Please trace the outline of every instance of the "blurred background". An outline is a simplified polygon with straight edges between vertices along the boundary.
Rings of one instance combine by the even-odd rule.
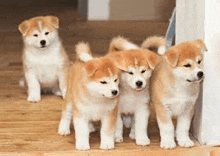
[[[74,44],[81,40],[88,41],[91,45],[94,54],[103,54],[107,52],[108,46],[111,38],[120,35],[125,36],[139,45],[147,36],[154,35],[165,35],[169,19],[171,16],[175,4],[175,0],[100,0],[22,0],[16,1],[14,0],[0,1],[0,31],[3,37],[0,44],[6,48],[1,48],[0,54],[3,51],[15,51],[21,55],[22,45],[21,36],[17,28],[19,23],[34,16],[45,15],[55,15],[59,17],[60,21],[60,30],[59,30],[61,38],[71,58],[74,57]],[[8,47],[16,49],[7,49],[7,46],[11,43],[13,44]]]

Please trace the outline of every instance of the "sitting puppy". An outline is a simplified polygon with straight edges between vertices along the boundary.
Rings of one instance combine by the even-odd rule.
[[[117,123],[115,135],[115,142],[123,142],[123,124],[122,120],[121,115],[132,115],[132,122],[130,134],[130,138],[136,140],[136,144],[144,146],[150,144],[150,141],[147,135],[147,130],[149,114],[150,114],[149,109],[150,94],[149,93],[149,81],[151,74],[159,59],[158,55],[153,52],[149,50],[145,50],[141,49],[136,45],[121,37],[118,37],[113,39],[110,45],[109,53],[108,55],[112,56],[116,61],[116,66],[122,71],[120,79],[120,85],[119,106],[119,110],[117,119]]]
[[[36,102],[40,101],[41,97],[41,89],[47,90],[52,88],[52,92],[57,95],[61,95],[64,99],[66,92],[66,75],[68,68],[68,58],[63,47],[58,35],[59,21],[58,17],[52,16],[38,16],[24,21],[19,25],[18,29],[22,33],[24,45],[23,52],[23,68],[26,82],[28,89],[28,94],[27,101],[32,102]]]
[[[70,132],[70,126],[72,115],[75,131],[75,138],[76,140],[75,145],[77,150],[86,150],[90,149],[89,140],[89,133],[91,124],[88,122],[101,120],[102,125],[101,128],[101,142],[100,149],[114,149],[114,134],[116,118],[117,117],[118,105],[117,106],[118,101],[119,87],[118,89],[120,71],[118,69],[115,65],[113,59],[107,56],[98,58],[92,58],[90,50],[89,45],[84,43],[80,43],[76,45],[77,59],[75,63],[70,67],[68,75],[68,83],[66,99],[66,106],[62,113],[62,115],[59,127],[58,133],[62,135],[68,135]]]
[[[171,149],[176,147],[176,144],[174,140],[174,127],[172,121],[172,117],[177,117],[176,138],[179,145],[183,147],[189,147],[194,146],[194,142],[190,139],[189,134],[190,123],[194,113],[194,106],[199,94],[199,89],[200,83],[204,77],[203,68],[203,50],[207,51],[205,44],[202,40],[193,40],[176,45],[167,50],[163,56],[161,61],[156,67],[153,73],[152,73],[150,90],[152,103],[156,111],[156,115],[160,131],[161,140],[160,147],[166,149]],[[147,40],[142,44],[142,48],[148,48],[152,46]],[[158,38],[158,42],[161,40]]]

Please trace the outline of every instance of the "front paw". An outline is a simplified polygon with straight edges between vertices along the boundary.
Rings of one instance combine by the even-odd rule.
[[[115,142],[119,143],[123,142],[123,138],[122,134],[116,132],[115,135]]]
[[[162,140],[160,144],[160,147],[164,149],[173,149],[177,146],[176,145],[175,141],[171,139],[170,140],[166,139],[168,140]]]
[[[143,138],[136,138],[136,144],[142,146],[146,146],[150,144],[150,139],[147,137]]]
[[[27,99],[28,102],[39,102],[41,99],[40,95],[29,95]]]
[[[185,138],[187,139],[179,139],[178,142],[179,146],[183,147],[187,147],[185,148],[189,147],[193,147],[194,146],[194,142],[189,138]]]
[[[131,131],[129,135],[130,140],[131,139],[135,139],[135,132]]]
[[[75,146],[76,150],[78,150],[85,151],[90,149],[90,147],[89,143],[76,143],[76,148]]]
[[[70,133],[70,127],[68,123],[63,121],[61,121],[58,129],[58,134],[63,135],[70,135],[71,131]]]
[[[62,89],[62,98],[65,99],[66,93],[66,89]]]
[[[101,143],[100,148],[101,149],[106,150],[110,150],[115,148],[114,143],[115,142],[108,142],[110,143],[104,142],[106,143]]]

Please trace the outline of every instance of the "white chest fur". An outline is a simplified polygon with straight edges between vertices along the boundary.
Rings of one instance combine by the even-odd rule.
[[[116,104],[113,99],[111,100],[107,99],[106,101],[104,98],[98,99],[96,98],[92,99],[82,100],[85,102],[79,102],[76,104],[77,108],[78,109],[80,113],[78,113],[87,119],[93,121],[101,120],[103,117],[104,116],[109,113],[109,112],[115,108]]]
[[[40,83],[45,87],[50,86],[57,82],[57,75],[60,68],[61,70],[64,62],[64,59],[60,51],[60,44],[55,44],[57,45],[52,46],[47,49],[40,51],[42,50],[39,50],[31,48],[26,48],[25,53],[26,56],[24,61],[26,66],[28,70],[31,70],[34,74]]]
[[[191,82],[185,82],[181,84],[179,83],[178,85],[170,87],[169,89],[170,95],[169,97],[164,97],[163,100],[163,105],[164,105],[166,109],[168,109],[170,113],[172,116],[176,116],[180,115],[186,111],[189,110],[191,110],[195,103],[198,97],[199,89],[199,83],[191,84],[189,83]]]
[[[125,83],[121,82],[120,90],[119,101],[119,110],[121,113],[128,114],[133,114],[136,109],[139,105],[143,105],[148,104],[150,99],[149,94],[149,86],[147,86],[142,90],[138,91],[133,89],[130,87]]]

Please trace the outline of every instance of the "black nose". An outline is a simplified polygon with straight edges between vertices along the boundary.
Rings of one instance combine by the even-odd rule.
[[[201,79],[203,76],[203,71],[202,73],[201,71],[197,73],[198,78]]]
[[[41,40],[40,43],[43,47],[44,46],[46,45],[46,41],[45,40]]]
[[[112,96],[113,94],[114,96],[118,94],[118,91],[117,90],[113,90],[112,92]]]
[[[139,88],[140,87],[143,85],[143,82],[141,81],[137,81],[136,84]]]

